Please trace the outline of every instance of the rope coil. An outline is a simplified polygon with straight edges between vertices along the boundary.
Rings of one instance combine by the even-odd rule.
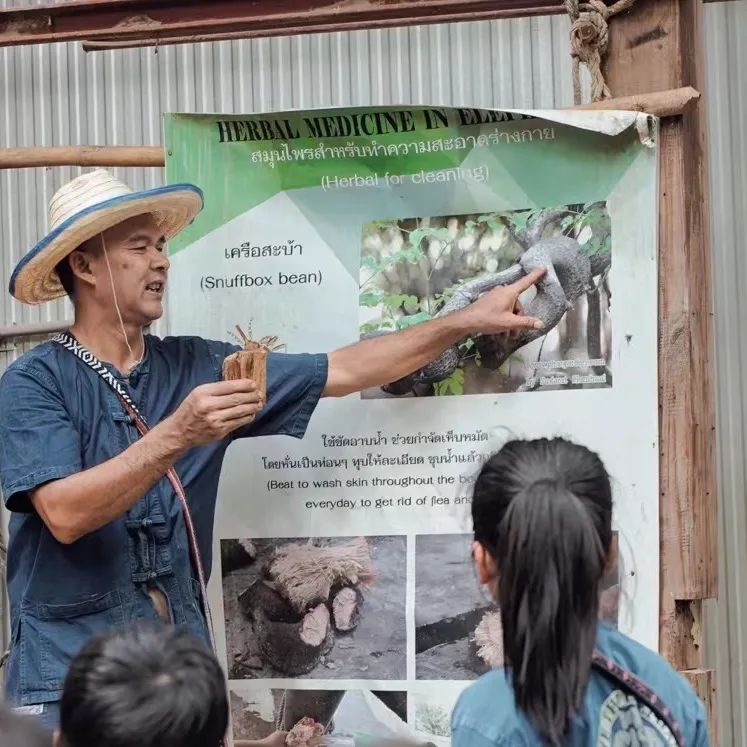
[[[583,2],[576,0],[564,0],[567,12],[572,22],[570,33],[571,56],[573,61],[573,74],[574,104],[581,104],[580,65],[584,64],[589,71],[591,78],[591,97],[593,102],[612,97],[606,82],[601,69],[602,59],[607,54],[609,39],[608,22],[610,18],[632,7],[637,0],[619,0],[608,6],[601,0],[590,0]]]

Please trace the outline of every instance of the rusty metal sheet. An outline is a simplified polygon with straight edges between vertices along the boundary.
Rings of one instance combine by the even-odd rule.
[[[212,3],[201,0],[183,0],[176,2],[161,0],[76,0],[72,2],[23,7],[0,11],[0,47],[67,41],[90,41],[90,47],[141,46],[223,39],[293,35],[317,32],[519,17],[564,13],[563,0],[221,0]]]

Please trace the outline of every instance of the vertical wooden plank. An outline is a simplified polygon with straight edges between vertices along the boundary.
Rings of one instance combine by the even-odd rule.
[[[685,670],[683,673],[706,706],[709,728],[710,743],[714,746],[718,744],[718,733],[715,710],[716,698],[716,677],[714,669],[698,669],[694,670]]]
[[[706,677],[702,649],[702,601],[717,595],[717,530],[713,332],[711,274],[708,216],[707,164],[702,17],[702,0],[638,0],[631,10],[612,19],[606,77],[613,96],[630,95],[691,85],[704,95],[680,117],[662,120],[660,138],[659,312],[660,495],[661,562],[660,651],[679,670],[699,670]],[[713,714],[713,686],[698,688]]]

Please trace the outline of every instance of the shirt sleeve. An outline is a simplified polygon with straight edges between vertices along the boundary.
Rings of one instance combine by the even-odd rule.
[[[474,691],[469,688],[461,693],[452,711],[450,727],[452,747],[504,747],[507,743],[499,733],[489,735],[484,733],[484,724],[490,724],[490,718],[476,717],[473,709],[466,703],[475,697]]]
[[[299,354],[269,353],[267,357],[267,401],[255,420],[249,425],[235,432],[233,438],[253,437],[271,435],[286,435],[298,438],[303,438],[326,384],[328,372],[328,358],[326,354]],[[239,346],[224,344],[223,358],[239,350]]]
[[[696,716],[694,732],[691,743],[692,747],[711,747],[710,737],[709,736],[707,715],[705,707],[699,697],[697,701],[698,708],[698,712]]]
[[[464,724],[460,724],[451,727],[451,743],[452,747],[504,747],[505,742],[502,738],[498,737],[497,741],[489,739],[473,727]]]
[[[53,379],[44,373],[27,368],[8,368],[0,383],[0,483],[6,507],[11,511],[30,512],[33,508],[27,492],[51,480],[63,478],[80,471],[82,467],[80,434],[69,417],[59,390]]]

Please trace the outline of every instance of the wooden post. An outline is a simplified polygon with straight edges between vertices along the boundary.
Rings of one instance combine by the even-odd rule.
[[[717,596],[717,528],[713,336],[705,107],[702,99],[677,118],[662,120],[660,133],[659,324],[660,485],[661,561],[660,651],[678,670],[686,671],[711,713],[715,714],[714,673],[703,661],[702,613],[703,600]],[[611,19],[609,54],[604,75],[614,96],[630,96],[650,91],[692,86],[705,95],[702,0],[639,0],[630,11]]]

